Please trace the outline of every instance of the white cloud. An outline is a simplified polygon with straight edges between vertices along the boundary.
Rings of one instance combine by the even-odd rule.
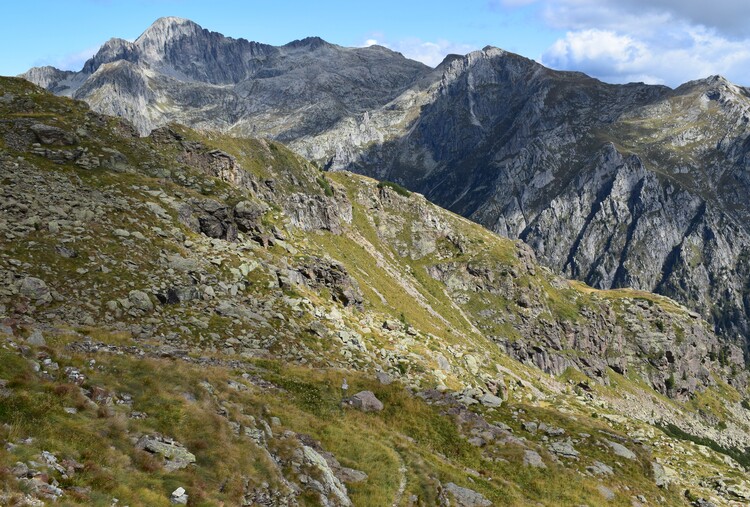
[[[428,41],[424,41],[418,38],[407,38],[392,42],[385,40],[381,40],[374,38],[368,38],[363,45],[365,46],[380,45],[401,53],[408,58],[419,61],[429,66],[434,67],[440,64],[448,54],[459,54],[463,55],[478,48],[466,44],[454,43],[446,40]],[[383,37],[383,34],[377,34]]]
[[[96,54],[101,45],[92,47],[76,52],[64,55],[49,56],[49,57],[34,62],[34,66],[44,66],[49,65],[62,70],[67,70],[80,71],[87,60]]]
[[[689,80],[720,74],[741,84],[750,82],[750,44],[743,41],[732,41],[702,27],[686,27],[684,33],[684,42],[679,46],[665,47],[652,40],[642,40],[608,30],[587,29],[568,32],[564,38],[556,41],[542,57],[542,63],[553,68],[579,70],[609,82],[622,82],[641,81],[654,84],[663,83],[675,86]]]
[[[552,44],[542,56],[541,63],[554,68],[582,71],[608,82],[641,81],[675,86],[689,80],[720,74],[740,84],[750,84],[750,3],[746,0],[711,0],[710,6],[703,0],[536,0],[536,4],[541,18],[548,27],[567,31],[565,35]],[[530,3],[525,0],[494,0],[508,7]]]

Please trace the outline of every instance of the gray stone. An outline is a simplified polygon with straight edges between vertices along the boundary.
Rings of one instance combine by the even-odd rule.
[[[577,459],[580,453],[574,448],[571,440],[568,439],[563,441],[558,441],[552,442],[549,446],[549,450],[553,453],[559,456],[567,458],[572,458]]]
[[[311,447],[304,445],[302,450],[304,461],[309,465],[318,470],[321,478],[320,483],[323,495],[333,497],[334,501],[333,505],[339,505],[343,507],[347,507],[352,505],[350,498],[349,500],[347,489],[343,484],[335,475],[326,461],[321,454]]]
[[[524,465],[536,468],[547,468],[541,456],[535,451],[528,449],[524,450],[524,456],[523,461]]]
[[[36,346],[46,346],[47,344],[45,339],[42,333],[39,329],[35,329],[31,334],[26,340],[29,345]]]
[[[607,444],[613,451],[617,455],[624,458],[631,460],[635,460],[637,455],[624,446],[616,442],[605,440]]]
[[[670,484],[670,480],[663,466],[656,462],[652,462],[651,465],[655,483],[659,487],[666,487]]]
[[[36,136],[41,143],[47,145],[58,145],[62,146],[67,145],[73,145],[79,142],[77,138],[74,134],[65,131],[57,127],[39,123],[31,126],[30,129]]]
[[[355,408],[365,412],[380,411],[384,409],[383,403],[370,391],[362,391],[346,399],[345,403]]]
[[[137,442],[136,447],[161,456],[165,459],[165,470],[172,471],[185,468],[196,461],[196,457],[176,441],[159,436],[144,436]]]
[[[502,398],[501,398],[490,393],[485,393],[478,399],[481,404],[490,408],[496,408],[501,406],[503,402]]]
[[[44,281],[38,278],[32,277],[26,277],[21,280],[18,289],[20,294],[38,303],[48,303],[52,301],[52,297],[49,289]]]
[[[181,505],[187,505],[188,501],[188,495],[183,487],[179,487],[172,492],[170,499],[172,504]]]
[[[138,290],[131,290],[128,295],[128,300],[132,305],[135,308],[142,311],[151,311],[154,307],[152,302],[149,296],[145,292]]]
[[[527,421],[522,423],[522,428],[526,431],[530,433],[534,434],[537,432],[538,428],[538,423],[533,421]]]
[[[597,489],[604,499],[608,501],[611,501],[615,499],[615,493],[609,488],[603,485],[599,484],[598,486],[597,484]]]
[[[403,329],[403,325],[400,321],[390,319],[386,320],[385,320],[383,324],[383,328],[390,331],[395,331]]]
[[[472,355],[467,355],[464,357],[464,361],[468,370],[471,375],[477,375],[479,371],[479,366],[476,358]]]
[[[389,374],[385,372],[377,372],[376,374],[376,378],[382,386],[383,385],[390,385],[393,381],[393,380]]]
[[[17,462],[14,467],[10,468],[10,472],[14,477],[19,478],[25,477],[29,474],[30,470],[26,464],[22,462]]]
[[[455,483],[449,482],[443,486],[444,490],[448,492],[452,495],[456,502],[457,507],[491,507],[493,503],[481,494],[473,490],[456,485]]]
[[[599,461],[594,461],[592,465],[586,467],[587,471],[595,475],[613,475],[614,471],[611,467]]]

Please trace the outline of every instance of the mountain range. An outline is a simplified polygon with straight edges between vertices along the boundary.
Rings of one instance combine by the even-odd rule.
[[[113,38],[78,72],[66,72],[47,67],[30,69],[23,77],[58,94],[84,100],[97,111],[128,118],[142,135],[171,122],[237,135],[275,138],[328,170],[347,170],[394,181],[507,237],[524,239],[548,267],[600,289],[628,287],[666,294],[704,315],[720,335],[745,347],[750,333],[750,264],[748,148],[749,91],[718,76],[688,83],[676,89],[640,84],[610,85],[576,72],[556,72],[521,56],[491,47],[464,56],[450,55],[435,70],[382,47],[343,48],[312,37],[277,47],[222,36],[180,18],[161,18],[133,42]]]
[[[450,55],[434,70],[383,47],[343,48],[313,37],[277,47],[223,36],[180,18],[161,18],[133,42],[113,38],[78,72],[36,67],[20,78],[0,79],[0,505],[168,505],[475,507],[498,505],[738,506],[750,503],[750,371],[747,352],[750,305],[747,150],[748,90],[716,76],[678,87],[606,84],[579,73],[557,71],[491,46],[464,56]]]

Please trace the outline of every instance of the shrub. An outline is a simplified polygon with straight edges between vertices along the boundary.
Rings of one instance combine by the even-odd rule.
[[[405,197],[409,197],[412,193],[404,187],[396,183],[388,181],[382,181],[378,183],[377,187],[380,189],[386,188],[386,187],[391,189],[396,192],[396,193]]]
[[[316,179],[317,183],[323,188],[325,196],[332,197],[333,195],[333,190],[330,184],[327,179],[323,176],[320,176]]]
[[[667,390],[667,391],[671,391],[674,389],[675,385],[675,380],[674,373],[671,373],[669,377],[665,380],[665,386]]]

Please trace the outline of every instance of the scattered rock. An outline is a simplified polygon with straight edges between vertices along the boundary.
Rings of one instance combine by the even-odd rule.
[[[479,366],[476,358],[472,355],[467,355],[464,357],[464,361],[468,370],[471,375],[477,375],[479,371]]]
[[[78,138],[73,134],[65,131],[57,127],[39,123],[31,126],[30,129],[36,136],[40,143],[47,145],[59,145],[57,146],[73,145],[78,143]]]
[[[502,398],[501,398],[490,393],[485,393],[478,399],[481,404],[490,408],[497,408],[501,406],[503,402]]]
[[[38,278],[32,277],[26,277],[21,280],[18,289],[20,294],[38,303],[48,303],[52,301],[52,297],[49,289],[44,281]]]
[[[145,292],[138,290],[131,290],[128,295],[128,300],[132,305],[135,309],[143,311],[151,311],[154,307],[152,302],[149,296]]]
[[[599,484],[598,486],[597,484],[597,489],[604,499],[608,501],[611,501],[615,499],[615,493],[609,488],[603,485]]]
[[[573,446],[572,440],[568,439],[563,441],[558,441],[552,442],[549,446],[549,450],[553,453],[559,456],[567,458],[572,458],[576,459],[580,454]]]
[[[47,345],[46,341],[42,333],[39,329],[35,329],[27,339],[26,337],[26,342],[30,345],[35,346],[42,347]]]
[[[594,461],[592,465],[586,467],[587,471],[595,475],[613,475],[613,469],[609,466],[599,461]]]
[[[669,485],[670,481],[665,469],[662,465],[656,462],[652,462],[651,464],[655,482],[658,487],[666,487]]]
[[[320,484],[321,494],[327,496],[333,496],[335,500],[334,505],[338,505],[342,507],[347,507],[352,505],[350,498],[349,500],[347,489],[335,475],[324,458],[314,449],[304,444],[302,450],[304,458],[306,464],[316,469],[321,479]],[[328,501],[324,503],[328,506]]]
[[[79,256],[77,251],[66,246],[62,244],[58,244],[55,248],[56,253],[62,257],[67,258],[75,258]]]

